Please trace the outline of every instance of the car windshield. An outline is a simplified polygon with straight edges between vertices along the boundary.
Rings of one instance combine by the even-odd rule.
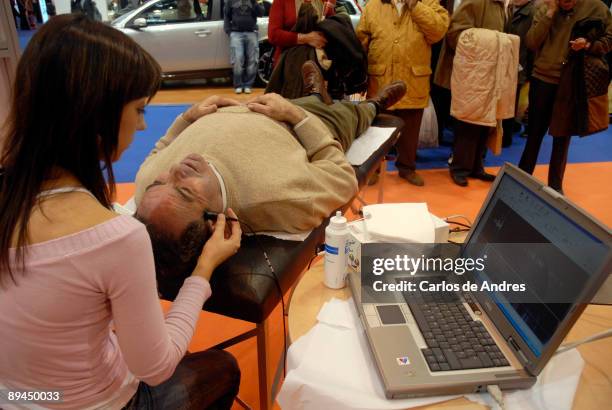
[[[126,8],[121,10],[120,13],[124,13],[119,16],[120,17],[115,18],[112,22],[113,25],[117,25],[121,24],[127,20],[131,14],[131,13],[134,9],[129,6]],[[125,12],[125,13],[122,12],[126,11]]]

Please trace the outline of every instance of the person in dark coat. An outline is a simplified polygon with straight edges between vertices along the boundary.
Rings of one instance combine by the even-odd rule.
[[[26,6],[24,0],[16,0],[16,4],[19,12],[19,29],[22,30],[30,30],[30,25],[28,19],[28,14]]]
[[[570,50],[562,70],[553,111],[549,132],[553,137],[570,135],[587,136],[607,129],[609,122],[608,105],[609,65],[602,55],[588,54],[583,50],[576,51]],[[573,25],[570,43],[581,38],[592,44],[599,42],[606,37],[606,22],[598,18],[586,18]],[[612,42],[610,35],[606,41]]]
[[[525,37],[532,24],[534,11],[533,0],[513,0],[514,10],[513,17],[511,21],[510,33],[520,36],[519,63],[519,68],[516,97],[515,112],[517,112],[521,88],[530,79],[533,62],[533,52],[527,48],[525,41]],[[503,137],[502,146],[505,147],[512,145],[512,137],[514,132],[520,130],[521,126],[518,117],[503,120]]]
[[[15,0],[10,0],[11,9],[12,11],[14,20],[16,24],[16,27],[19,27],[19,20],[21,16],[21,14],[19,10],[19,6],[16,4]]]
[[[294,31],[298,33],[318,32],[323,33],[328,40],[324,49],[324,54],[309,45],[297,45],[284,50],[276,64],[265,92],[274,92],[290,99],[298,98],[304,95],[304,87],[301,68],[306,61],[315,61],[318,66],[323,66],[322,61],[328,64],[324,69],[324,75],[327,82],[327,90],[333,98],[340,99],[347,95],[364,91],[367,86],[367,61],[365,53],[355,33],[349,17],[344,14],[332,15],[321,21],[315,8],[309,2],[301,5]]]
[[[529,97],[530,107],[527,142],[519,163],[519,167],[530,174],[534,171],[541,143],[550,125],[556,98],[567,98],[567,96],[557,95],[560,80],[570,49],[574,52],[582,51],[589,54],[602,57],[612,49],[612,18],[610,12],[600,0],[545,0],[535,13],[533,24],[526,36],[526,44],[535,54]],[[566,165],[571,134],[554,136],[548,176],[548,183],[550,187],[562,193],[562,183]],[[586,18],[596,18],[603,21],[605,26],[605,34],[596,41],[591,42],[582,37],[571,41],[571,33],[576,23]]]

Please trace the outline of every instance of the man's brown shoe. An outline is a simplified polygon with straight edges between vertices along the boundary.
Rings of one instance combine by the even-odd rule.
[[[424,185],[424,181],[420,175],[415,172],[417,171],[406,169],[399,169],[398,174],[401,178],[406,180],[413,185],[418,186],[422,186]]]
[[[405,82],[400,80],[401,81],[396,81],[384,87],[378,91],[377,95],[371,98],[366,101],[373,103],[377,106],[379,113],[387,109],[392,106],[400,100],[405,94],[407,90]]]
[[[324,104],[330,105],[333,103],[332,99],[328,93],[323,76],[318,66],[313,61],[309,60],[302,65],[302,75],[304,87],[303,88],[304,95],[318,94]]]

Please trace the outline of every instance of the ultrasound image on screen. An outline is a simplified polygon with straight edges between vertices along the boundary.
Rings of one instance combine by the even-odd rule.
[[[531,300],[552,300],[550,292],[576,293],[576,298],[589,278],[588,274],[581,269],[559,249],[502,200],[497,200],[475,241],[476,244],[498,243],[526,244],[523,246],[507,248],[503,255],[489,255],[487,274],[491,281],[499,283],[506,280],[512,283],[525,283],[528,292],[532,293]],[[543,344],[549,340],[571,307],[570,303],[510,303],[517,313]],[[541,253],[533,250],[531,244],[551,244],[551,252]],[[503,263],[504,269],[496,269],[495,265],[501,266]]]

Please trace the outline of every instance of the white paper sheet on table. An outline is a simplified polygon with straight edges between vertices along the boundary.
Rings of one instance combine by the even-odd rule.
[[[277,400],[283,410],[353,409],[368,410],[404,409],[448,400],[458,396],[442,396],[412,399],[388,400],[384,397],[384,391],[370,353],[365,336],[352,301],[341,301],[333,299],[323,306],[318,317],[319,323],[306,334],[291,345],[287,360],[288,372]],[[534,410],[539,409],[570,410],[584,363],[577,350],[571,350],[552,359],[531,389],[504,393],[506,409]],[[482,403],[496,409],[497,405],[488,394],[465,395],[470,400]]]
[[[362,165],[384,142],[388,140],[396,128],[387,128],[371,126],[357,138],[354,141],[346,153],[346,157],[350,164],[356,166]]]
[[[292,241],[303,241],[309,236],[312,231],[308,231],[304,232],[297,233],[275,232],[257,232],[257,235],[264,235],[271,236],[278,239]]]

